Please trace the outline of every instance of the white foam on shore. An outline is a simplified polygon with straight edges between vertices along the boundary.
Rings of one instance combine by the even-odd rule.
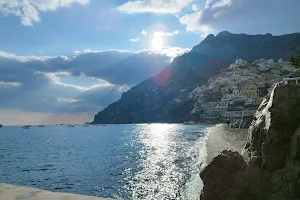
[[[207,165],[207,154],[208,156],[207,150],[206,141],[208,137],[211,127],[210,128],[206,128],[202,131],[205,133],[205,136],[197,142],[195,144],[191,149],[191,151],[197,151],[197,154],[198,160],[196,168],[191,175],[191,177],[189,181],[184,185],[184,189],[182,197],[182,199],[194,200],[198,200],[200,199],[200,195],[203,187],[203,183],[201,178],[200,175],[201,170]]]

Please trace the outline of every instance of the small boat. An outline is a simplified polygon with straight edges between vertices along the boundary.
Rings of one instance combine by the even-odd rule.
[[[101,126],[106,126],[106,124],[101,124]]]
[[[76,127],[74,125],[68,124],[68,127]]]
[[[87,124],[83,124],[83,127],[88,127],[90,125]]]
[[[28,129],[32,126],[28,125],[23,126],[25,127],[21,127],[24,129]]]
[[[40,125],[37,127],[44,127],[44,125]]]

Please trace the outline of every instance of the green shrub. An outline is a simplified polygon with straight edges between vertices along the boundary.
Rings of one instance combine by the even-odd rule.
[[[292,64],[293,65],[297,68],[300,68],[300,56],[296,56],[298,57],[292,57],[290,60],[290,61]]]

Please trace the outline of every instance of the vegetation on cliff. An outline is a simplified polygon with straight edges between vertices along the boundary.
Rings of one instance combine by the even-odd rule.
[[[292,57],[290,60],[293,65],[297,68],[300,68],[300,56],[296,56],[298,57]]]

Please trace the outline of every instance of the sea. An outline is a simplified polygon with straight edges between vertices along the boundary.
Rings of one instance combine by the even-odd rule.
[[[202,184],[199,174],[200,170],[205,166],[207,153],[205,141],[211,125],[156,124],[133,124],[131,125],[121,125],[91,126],[85,127],[81,125],[70,127],[63,125],[39,127],[35,126],[25,129],[19,126],[11,126],[0,128],[0,183],[5,183],[32,187],[57,192],[63,192],[108,198],[142,200],[199,200]]]

